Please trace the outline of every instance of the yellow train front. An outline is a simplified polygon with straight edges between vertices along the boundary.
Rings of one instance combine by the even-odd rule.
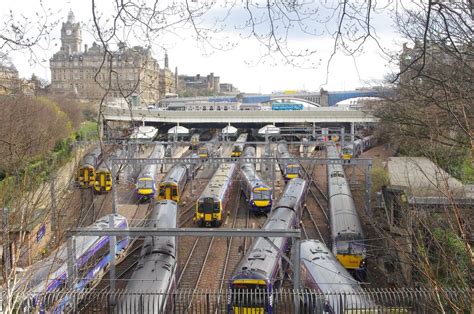
[[[84,188],[88,188],[94,185],[96,168],[101,161],[102,153],[100,147],[97,147],[89,153],[85,155],[78,169],[76,179],[80,187]]]
[[[82,165],[78,168],[77,175],[77,180],[81,188],[87,188],[94,185],[95,177],[95,170],[94,166],[90,165]]]
[[[245,147],[245,143],[247,139],[247,133],[244,133],[240,135],[234,144],[233,147],[231,154],[231,157],[240,157]]]
[[[97,170],[95,174],[94,185],[94,190],[98,193],[105,193],[109,192],[112,188],[112,177],[111,168],[107,166],[108,165],[104,162]]]
[[[178,164],[173,167],[167,174],[160,183],[159,186],[157,200],[172,200],[179,203],[181,194],[186,184],[188,176],[188,168],[182,164]]]
[[[222,225],[225,213],[229,204],[233,182],[233,175],[235,168],[235,164],[221,164],[211,179],[200,197],[196,202],[196,212],[194,220],[200,226],[213,226],[217,227]]]

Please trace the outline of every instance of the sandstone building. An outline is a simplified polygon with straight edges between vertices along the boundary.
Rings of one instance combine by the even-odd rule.
[[[76,97],[83,100],[96,101],[105,96],[108,101],[119,98],[127,98],[139,96],[142,103],[151,103],[156,102],[168,92],[173,92],[175,87],[172,73],[167,67],[167,60],[164,69],[160,69],[158,62],[152,57],[150,49],[137,46],[128,48],[125,43],[119,43],[117,49],[106,51],[104,47],[100,46],[94,42],[90,48],[86,45],[82,48],[82,33],[80,23],[76,22],[73,12],[69,12],[67,21],[61,25],[61,49],[50,58],[51,78],[50,90],[52,94]]]

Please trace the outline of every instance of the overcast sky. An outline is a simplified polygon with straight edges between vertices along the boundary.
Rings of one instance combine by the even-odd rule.
[[[253,38],[244,39],[238,34],[243,32],[232,25],[243,24],[245,17],[242,11],[235,10],[233,15],[226,22],[227,26],[217,37],[226,39],[218,43],[228,49],[220,50],[198,44],[192,37],[190,30],[180,30],[173,33],[167,31],[154,41],[152,48],[154,56],[163,67],[164,47],[168,52],[171,69],[178,67],[179,74],[194,75],[198,73],[205,75],[211,72],[220,77],[222,83],[232,83],[242,91],[268,93],[273,91],[290,90],[300,90],[317,91],[322,87],[328,90],[348,90],[380,82],[394,65],[389,65],[387,58],[383,57],[375,42],[371,41],[365,44],[363,53],[352,56],[346,56],[342,53],[337,53],[330,64],[328,76],[326,70],[327,61],[333,46],[333,39],[322,30],[320,36],[301,36],[296,32],[290,34],[289,47],[317,49],[317,51],[303,63],[304,68],[286,65],[280,56],[260,58],[267,51]],[[35,49],[35,58],[39,63],[29,61],[30,54],[17,52],[8,54],[23,77],[30,77],[33,72],[40,76],[50,80],[49,59],[60,47],[60,34],[61,22],[54,28],[49,42],[42,43],[42,49]],[[55,19],[65,21],[70,8],[75,14],[76,20],[86,24],[83,34],[83,44],[92,45],[93,37],[87,28],[92,29],[91,20],[91,1],[81,0],[43,0],[44,7],[51,8],[53,13],[51,20]],[[387,12],[378,15],[374,14],[374,21],[382,46],[393,51],[399,51],[402,40],[394,33]],[[35,12],[42,12],[37,0],[2,2],[0,20],[11,11],[20,13],[30,18],[35,18]],[[215,8],[208,16],[209,23],[217,16],[224,14],[226,8]],[[232,43],[226,47],[226,41]],[[330,29],[331,25],[323,26]],[[131,44],[135,44],[131,38]]]

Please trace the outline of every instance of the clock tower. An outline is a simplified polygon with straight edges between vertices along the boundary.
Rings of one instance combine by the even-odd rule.
[[[68,54],[73,54],[81,52],[82,32],[80,27],[80,23],[76,23],[75,20],[74,14],[71,10],[68,15],[67,22],[62,24],[61,33],[61,52]]]

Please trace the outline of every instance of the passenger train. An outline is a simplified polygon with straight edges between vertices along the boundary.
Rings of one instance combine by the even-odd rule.
[[[136,192],[140,199],[146,200],[150,199],[154,197],[156,193],[156,174],[159,167],[160,169],[162,165],[154,164],[149,164],[144,166],[137,179],[136,188]],[[149,159],[160,159],[164,158],[165,149],[163,145],[157,143],[154,148],[149,157]]]
[[[319,299],[316,298],[304,300],[304,308],[301,310],[306,313],[378,313],[376,304],[365,295],[360,283],[352,277],[349,273],[339,262],[332,253],[322,242],[315,240],[306,240],[301,242],[300,250],[301,264],[301,277],[305,289],[308,289],[317,293],[326,294],[325,298]],[[344,293],[345,297],[341,298],[339,293]]]
[[[246,141],[247,141],[247,133],[240,134],[233,146],[232,152],[231,153],[231,157],[239,157],[242,153],[244,149]]]
[[[353,142],[346,145],[342,148],[341,158],[345,159],[358,158],[362,153],[363,152],[372,147],[375,143],[375,137],[373,136],[368,136],[361,139],[358,139]]]
[[[111,159],[106,159],[101,162],[101,163],[97,169],[95,174],[94,185],[94,189],[96,193],[104,193],[109,192],[112,188],[112,164],[110,160]]]
[[[232,187],[235,181],[233,177],[234,175],[236,164],[221,164],[208,183],[204,191],[196,202],[196,211],[195,222],[200,226],[220,226],[225,218],[225,214],[228,209],[231,197],[231,193]]]
[[[290,238],[267,238],[274,243],[273,247],[265,238],[260,238],[255,239],[246,254],[241,260],[232,277],[229,284],[230,294],[228,298],[228,310],[232,313],[273,313],[273,304],[272,297],[273,291],[279,287],[284,277],[285,273],[282,261],[281,252],[289,252]],[[263,227],[266,230],[274,230],[293,229],[297,227],[305,202],[306,189],[307,185],[306,181],[300,178],[295,178],[288,182],[282,195]],[[249,298],[251,292],[255,297]]]
[[[100,163],[102,158],[102,151],[100,146],[98,146],[89,153],[85,155],[78,169],[77,176],[76,180],[82,188],[88,188],[94,185],[95,177],[95,172],[97,167]]]
[[[300,166],[299,162],[295,158],[291,156],[288,149],[288,145],[286,141],[283,140],[278,143],[277,147],[276,156],[278,160],[279,166],[285,180],[287,180],[299,177],[300,170]]]
[[[192,177],[198,169],[198,166],[194,166],[190,164],[177,164],[170,169],[159,185],[159,190],[157,198],[159,200],[172,200],[179,203],[186,184],[188,182],[188,178]],[[198,154],[193,154],[190,158],[199,158]]]
[[[19,287],[24,291],[29,291],[38,296],[25,306],[30,308],[30,310],[39,307],[47,309],[53,307],[55,312],[60,312],[69,304],[69,298],[67,294],[58,303],[52,304],[45,304],[45,300],[40,299],[43,294],[57,291],[66,288],[68,277],[67,262],[69,258],[66,244],[63,244],[47,258],[36,263],[31,266],[20,281]],[[94,285],[96,280],[101,276],[108,267],[111,261],[109,251],[109,236],[76,236],[75,241],[75,267],[79,281],[75,283],[74,290],[79,291]],[[99,219],[93,224],[86,228],[91,229],[105,229],[109,227],[109,222],[111,215],[114,223],[114,228],[127,229],[128,223],[126,218],[117,214],[110,214]],[[120,259],[129,244],[129,240],[128,236],[120,236],[116,238],[116,258]]]
[[[191,149],[194,150],[198,149],[200,140],[200,134],[198,133],[196,133],[192,135],[190,140],[191,144]]]
[[[245,163],[240,166],[241,178],[241,184],[242,190],[249,204],[250,211],[256,214],[265,214],[271,211],[272,201],[272,189],[261,179],[252,163]],[[251,146],[245,148],[244,153],[240,156],[243,158],[247,158],[255,157],[255,148]]]
[[[169,313],[173,312],[172,292],[176,288],[177,250],[176,246],[177,242],[174,236],[150,236],[145,238],[142,247],[137,265],[125,289],[127,292],[119,303],[118,312],[121,313],[135,312],[142,313]],[[157,203],[154,207],[146,223],[145,228],[151,229],[164,228],[177,228],[177,205],[175,201],[165,200]],[[138,294],[143,292],[150,293],[150,297]]]
[[[328,207],[330,215],[330,225],[332,246],[332,250],[339,262],[347,269],[355,272],[356,277],[362,278],[365,274],[366,266],[366,250],[363,231],[361,225],[355,206],[348,182],[345,177],[343,166],[339,164],[327,164],[328,184]],[[332,159],[339,157],[338,151],[334,143],[328,143],[327,148],[327,158]]]
[[[198,154],[200,158],[206,158],[214,156],[218,149],[219,145],[216,138],[215,138],[210,141],[201,145],[198,149]]]

